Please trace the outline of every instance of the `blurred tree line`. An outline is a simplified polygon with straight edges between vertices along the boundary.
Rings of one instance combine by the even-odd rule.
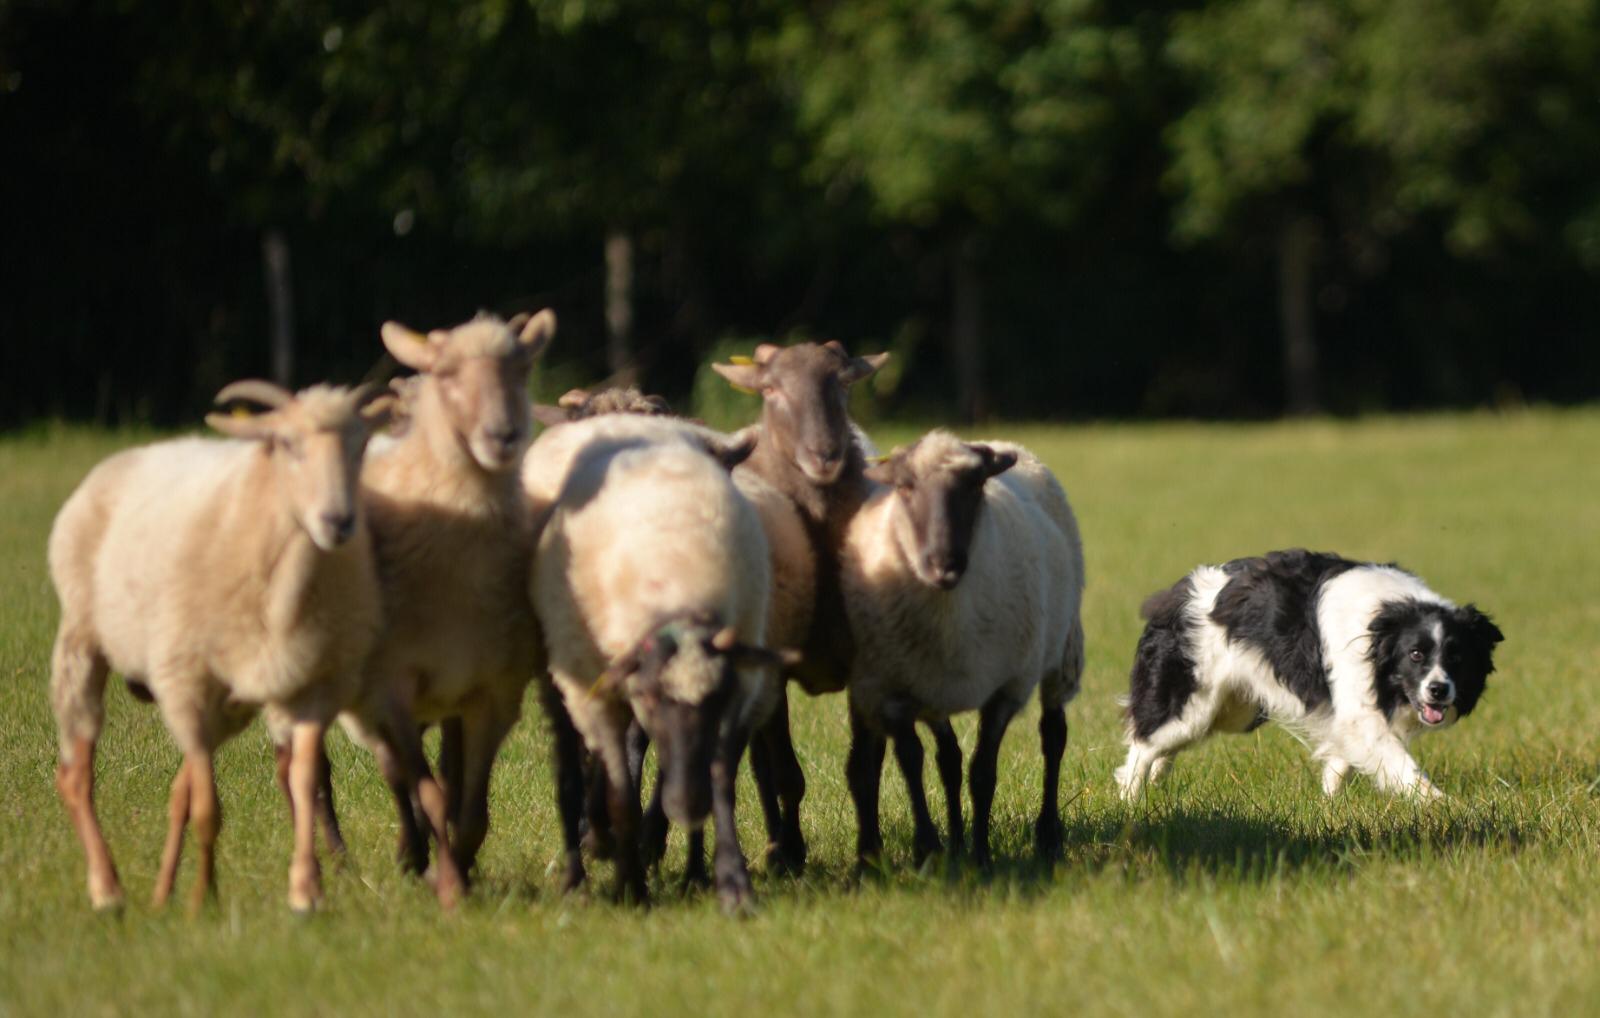
[[[933,416],[1253,415],[1595,398],[1600,379],[1600,8],[1591,0],[1218,0],[1171,3],[1122,0],[459,0],[198,0],[171,6],[124,0],[0,1],[0,425],[45,415],[186,422],[222,382],[241,375],[348,379],[384,374],[376,326],[387,317],[429,328],[491,310],[555,306],[563,324],[549,372],[561,381],[623,376],[681,398],[706,352],[730,337],[817,335],[899,354],[893,407]]]

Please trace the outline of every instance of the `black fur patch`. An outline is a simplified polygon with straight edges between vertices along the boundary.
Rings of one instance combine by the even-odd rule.
[[[1272,667],[1280,682],[1311,711],[1329,705],[1331,698],[1316,613],[1321,585],[1359,564],[1335,555],[1296,549],[1231,561],[1222,567],[1232,577],[1217,596],[1210,618],[1225,629],[1230,640],[1245,642],[1257,648]]]
[[[1196,688],[1195,666],[1188,650],[1188,624],[1186,609],[1194,594],[1193,583],[1187,577],[1172,587],[1151,596],[1144,604],[1142,613],[1148,622],[1138,644],[1131,675],[1127,712],[1136,738],[1147,738],[1164,724],[1179,715]]]

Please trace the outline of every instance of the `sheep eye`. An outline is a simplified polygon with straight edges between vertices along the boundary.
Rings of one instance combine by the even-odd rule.
[[[1412,649],[1409,653],[1410,660],[1414,662],[1422,662],[1425,656],[1420,649]]]

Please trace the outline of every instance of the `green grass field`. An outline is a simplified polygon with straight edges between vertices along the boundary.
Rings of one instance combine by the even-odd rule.
[[[1068,858],[1050,875],[1030,863],[1040,768],[1033,711],[1017,719],[1004,748],[996,806],[996,873],[909,869],[910,814],[892,762],[884,779],[889,876],[859,885],[852,878],[854,824],[843,778],[846,728],[842,698],[797,702],[795,738],[811,783],[805,816],[813,864],[802,880],[769,879],[754,862],[760,912],[744,921],[723,917],[711,896],[677,896],[682,844],[675,834],[654,911],[637,914],[595,896],[565,901],[555,891],[559,840],[542,725],[533,703],[496,769],[491,831],[474,897],[458,916],[440,916],[426,889],[397,875],[389,798],[369,759],[337,734],[330,741],[351,857],[328,870],[326,911],[301,921],[283,907],[290,834],[259,725],[224,749],[219,761],[225,822],[219,849],[221,904],[195,919],[146,907],[164,827],[166,788],[178,758],[152,712],[112,685],[100,762],[99,808],[131,901],[119,918],[89,912],[80,852],[51,785],[56,738],[45,692],[56,610],[42,550],[53,511],[93,461],[142,437],[55,428],[0,440],[0,874],[0,1014],[207,1012],[742,1014],[800,1013],[1017,1014],[1571,1014],[1600,1011],[1600,410],[1244,426],[998,427],[987,432],[1026,442],[1057,470],[1079,510],[1088,559],[1088,667],[1062,775]],[[1199,563],[1296,544],[1405,563],[1445,594],[1489,609],[1507,635],[1486,700],[1460,728],[1419,742],[1418,757],[1452,799],[1432,808],[1380,797],[1361,779],[1327,804],[1305,751],[1280,729],[1216,740],[1179,758],[1170,780],[1132,809],[1117,802],[1110,779],[1121,752],[1117,694],[1124,688],[1142,597]],[[743,844],[759,857],[760,817],[747,779],[740,802]]]

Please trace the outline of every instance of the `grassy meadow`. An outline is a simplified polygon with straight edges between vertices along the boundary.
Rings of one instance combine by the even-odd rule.
[[[1079,512],[1088,558],[1088,666],[1063,770],[1066,863],[1045,874],[1030,861],[1040,770],[1034,710],[1019,717],[1004,746],[995,811],[996,872],[910,867],[910,814],[892,761],[883,781],[888,876],[858,883],[852,875],[854,824],[843,776],[847,731],[842,697],[795,701],[795,739],[810,781],[804,814],[813,864],[801,880],[766,877],[758,811],[746,776],[739,815],[761,902],[753,918],[727,919],[710,895],[680,897],[681,839],[675,835],[649,914],[614,907],[599,893],[564,900],[556,892],[559,837],[542,723],[534,701],[496,768],[491,829],[473,898],[456,916],[440,916],[426,888],[397,874],[390,800],[369,758],[335,733],[330,745],[350,857],[326,868],[326,909],[298,920],[283,905],[291,834],[258,725],[221,751],[220,904],[195,918],[148,908],[176,754],[152,710],[112,683],[99,765],[98,806],[130,900],[117,918],[89,912],[80,851],[52,786],[56,736],[45,693],[56,606],[44,565],[44,539],[57,506],[96,459],[148,435],[44,427],[0,442],[0,1014],[293,1013],[919,1014],[1576,1014],[1600,1008],[1600,409],[1250,425],[1001,426],[985,432],[1026,442],[1060,474]],[[1170,779],[1133,808],[1117,802],[1110,775],[1120,756],[1119,709],[1143,597],[1197,564],[1294,544],[1407,564],[1444,594],[1491,611],[1507,635],[1485,701],[1465,724],[1416,744],[1421,763],[1453,798],[1435,807],[1384,798],[1354,777],[1341,799],[1325,803],[1305,750],[1278,728],[1212,742],[1179,758]],[[935,818],[943,815],[931,762],[927,773]],[[875,436],[885,447],[910,435],[885,427]],[[590,876],[608,888],[611,869],[600,862]],[[975,731],[968,718],[958,728],[969,751]]]

